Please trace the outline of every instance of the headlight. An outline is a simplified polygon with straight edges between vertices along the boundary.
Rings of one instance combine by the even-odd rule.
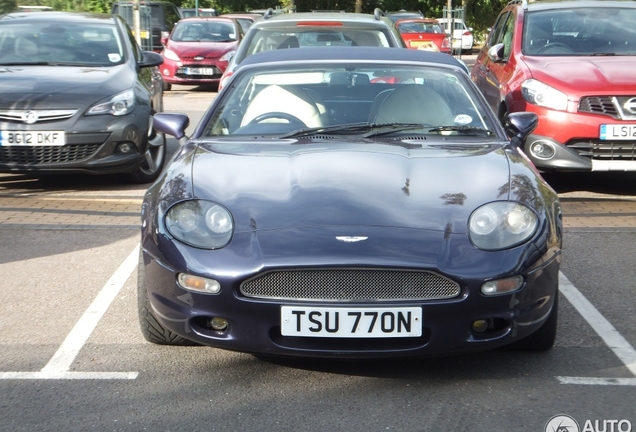
[[[178,240],[191,246],[208,249],[217,249],[226,246],[229,242],[233,233],[233,220],[229,211],[220,205],[209,201],[201,200],[192,200],[179,203],[174,206],[166,213],[165,226],[168,232]]]
[[[167,59],[174,61],[180,61],[180,59],[178,55],[173,51],[168,49],[165,49],[163,52],[163,56]]]
[[[227,61],[229,62],[235,54],[236,52],[236,50],[231,50],[226,53],[221,57],[218,59],[221,61]]]
[[[93,115],[110,114],[116,116],[126,115],[132,111],[135,105],[135,97],[133,89],[127,90],[100,102],[89,109],[86,115]]]
[[[517,245],[525,241],[533,235],[538,225],[538,219],[535,213],[529,208],[522,204],[511,202],[493,202],[480,207],[471,214],[469,221],[469,235],[472,242],[477,248],[485,250],[501,250]]]
[[[568,102],[567,95],[541,82],[534,79],[530,79],[522,82],[522,93],[525,100],[530,103],[540,106],[557,110],[566,111]]]

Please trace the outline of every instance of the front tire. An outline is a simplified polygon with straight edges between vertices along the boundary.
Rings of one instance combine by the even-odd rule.
[[[548,317],[542,326],[537,331],[526,337],[507,346],[510,349],[522,351],[547,351],[553,347],[556,339],[558,319],[558,300],[559,294],[557,289],[554,300],[553,306]]]
[[[147,341],[152,343],[161,345],[184,346],[195,346],[199,344],[184,338],[163,327],[159,322],[153,312],[148,296],[146,286],[145,269],[143,261],[143,254],[140,250],[140,255],[138,269],[138,313],[140,324],[142,334]]]
[[[129,178],[131,182],[139,184],[149,183],[155,181],[162,171],[166,157],[166,138],[164,134],[157,133],[153,128],[149,137],[148,138],[148,143],[143,162],[134,172],[130,173]]]

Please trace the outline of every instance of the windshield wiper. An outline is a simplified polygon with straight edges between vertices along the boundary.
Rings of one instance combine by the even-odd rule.
[[[352,123],[329,126],[323,126],[308,128],[298,129],[278,137],[280,139],[304,136],[309,136],[313,134],[328,133],[354,132],[358,132],[361,130],[367,130],[372,124],[368,122],[360,122],[356,123]]]
[[[14,62],[0,63],[0,66],[29,66],[33,65],[38,66],[43,65],[41,66],[46,66],[52,64],[49,62],[42,61],[38,61],[36,62]]]
[[[66,62],[39,61],[35,62],[16,62],[0,63],[0,66],[6,67],[11,66],[88,66],[83,63],[75,62]]]
[[[363,131],[372,130],[362,137],[368,137],[387,134],[403,130],[423,128],[427,125],[412,123],[387,123],[379,124],[368,122],[354,123],[299,129],[280,136],[279,139],[313,135],[326,133],[335,134],[341,134],[358,133]],[[390,130],[381,130],[388,128]]]
[[[364,138],[386,135],[397,132],[414,129],[423,129],[430,125],[414,123],[385,123],[383,124],[374,124],[373,126],[375,130],[369,132],[363,135]]]
[[[476,127],[466,126],[442,126],[429,129],[428,132],[459,132],[462,134],[466,135],[485,136],[489,136],[493,134],[492,131],[485,129]]]

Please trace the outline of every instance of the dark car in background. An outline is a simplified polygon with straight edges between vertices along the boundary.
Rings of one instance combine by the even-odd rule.
[[[141,251],[138,284],[139,315],[143,336],[150,342],[169,345],[199,344],[267,356],[358,358],[430,356],[484,350],[508,345],[524,350],[547,350],[554,344],[557,329],[559,269],[562,233],[559,197],[538,174],[517,146],[536,124],[535,113],[509,114],[505,130],[470,80],[462,64],[449,55],[424,51],[370,47],[318,47],[262,52],[246,58],[189,138],[184,132],[189,120],[185,114],[156,113],[154,122],[159,129],[180,139],[184,145],[163,175],[146,193],[142,207]]]
[[[261,18],[262,18],[262,14],[257,13],[245,12],[238,12],[234,13],[230,13],[219,15],[228,18],[232,18],[237,20],[243,29],[243,33],[246,33],[250,26],[256,21]]]
[[[407,11],[403,9],[398,11],[388,11],[384,13],[391,21],[395,23],[400,20],[407,19],[414,19],[425,18],[423,13],[420,11]]]
[[[161,40],[169,35],[175,25],[182,17],[178,7],[172,3],[161,1],[141,1],[139,6],[140,10],[140,20],[141,28],[140,32],[141,46],[145,49],[160,52],[162,48]],[[134,27],[134,3],[130,1],[122,1],[113,3],[111,12],[122,16],[132,30]]]
[[[213,8],[180,8],[179,11],[182,18],[199,17],[204,17],[219,16],[218,12]]]
[[[223,75],[219,86],[222,87],[233,71],[246,57],[259,52],[281,49],[327,46],[331,47],[344,46],[370,46],[390,48],[404,48],[406,45],[392,22],[384,14],[380,9],[376,9],[375,14],[366,14],[335,12],[315,12],[276,14],[270,9],[264,16],[250,27]]]
[[[160,68],[164,83],[164,90],[169,90],[172,84],[197,85],[208,84],[216,86],[243,37],[243,32],[239,23],[234,19],[222,17],[194,17],[181,19],[168,37],[162,40],[164,47],[162,54],[164,61]]]
[[[541,171],[636,171],[636,3],[628,1],[563,1],[533,3],[512,2],[499,14],[489,38],[479,54],[472,70],[472,79],[485,96],[493,110],[502,118],[508,113],[523,111],[533,111],[539,115],[538,128],[524,140],[524,152]]]
[[[141,51],[125,22],[116,15],[63,12],[31,13],[9,13],[0,17],[0,67],[3,73],[0,82],[0,172],[33,174],[60,173],[124,174],[133,182],[146,183],[154,180],[161,172],[165,158],[166,137],[152,128],[152,114],[163,111],[162,80],[156,68],[163,60],[158,53]]]

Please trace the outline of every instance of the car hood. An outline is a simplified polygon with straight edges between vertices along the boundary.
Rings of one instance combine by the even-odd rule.
[[[176,53],[179,57],[188,58],[198,56],[202,56],[208,58],[213,58],[220,57],[229,51],[235,50],[237,47],[237,42],[181,42],[169,41],[168,48]]]
[[[0,106],[15,109],[45,109],[74,108],[94,103],[99,100],[130,88],[134,85],[134,72],[126,65],[105,68],[49,66],[0,66]]]
[[[218,202],[227,207],[234,217],[236,232],[269,229],[288,229],[297,227],[358,226],[428,229],[449,232],[466,232],[468,218],[474,209],[484,203],[508,198],[510,179],[509,160],[500,143],[484,143],[477,145],[451,143],[421,145],[415,141],[410,148],[402,146],[400,141],[346,143],[329,141],[305,143],[290,142],[282,144],[257,143],[208,143],[201,146],[193,158],[192,176],[194,196]]]
[[[585,95],[608,95],[631,94],[636,93],[636,80],[634,80],[634,56],[611,56],[609,57],[524,57],[524,61],[529,67],[534,78],[567,93],[571,97],[579,98]]]

